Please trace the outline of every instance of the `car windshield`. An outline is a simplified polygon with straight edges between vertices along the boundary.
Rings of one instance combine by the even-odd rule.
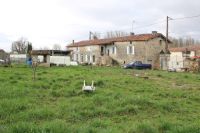
[[[134,64],[136,62],[129,62],[131,63],[127,63],[130,65]]]

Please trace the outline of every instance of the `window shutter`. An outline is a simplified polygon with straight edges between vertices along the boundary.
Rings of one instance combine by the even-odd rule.
[[[129,54],[129,46],[127,46],[127,54]]]
[[[88,62],[92,63],[92,55],[90,55],[90,61]]]
[[[85,56],[85,60],[87,63],[88,59],[88,56],[86,54]]]
[[[133,56],[135,54],[135,50],[133,45],[132,47],[132,52]]]

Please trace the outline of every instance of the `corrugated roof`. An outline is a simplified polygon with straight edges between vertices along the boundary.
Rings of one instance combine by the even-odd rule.
[[[193,51],[200,50],[200,45],[195,45],[193,46],[181,47],[171,48],[169,49],[171,53],[172,52],[178,52],[189,51]]]
[[[153,34],[144,34],[132,35],[128,36],[120,37],[105,39],[100,39],[88,40],[77,42],[76,42],[73,44],[68,45],[67,47],[80,47],[82,46],[97,45],[110,44],[114,42],[118,42],[133,41],[147,41],[158,37],[162,37],[162,38],[166,39],[165,36],[164,36],[160,33],[157,33]],[[168,41],[170,42],[169,39]]]

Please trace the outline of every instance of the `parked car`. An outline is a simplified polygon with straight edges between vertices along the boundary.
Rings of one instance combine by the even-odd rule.
[[[151,69],[152,67],[152,65],[150,64],[144,64],[140,61],[135,61],[130,63],[129,63],[125,65],[124,66],[125,69],[131,68],[132,69]]]

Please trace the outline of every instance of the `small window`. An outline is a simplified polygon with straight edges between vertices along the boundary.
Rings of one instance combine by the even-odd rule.
[[[93,64],[95,61],[95,55],[93,55]]]
[[[162,40],[160,40],[159,43],[160,47],[162,44]]]

